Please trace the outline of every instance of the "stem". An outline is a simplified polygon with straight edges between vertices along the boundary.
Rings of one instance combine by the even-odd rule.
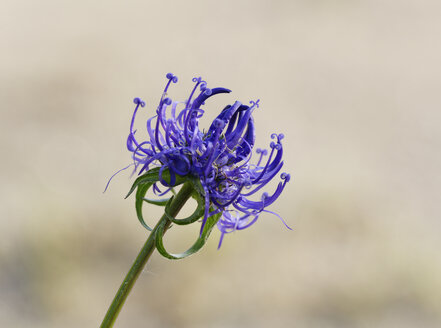
[[[112,327],[128,296],[137,279],[144,268],[155,248],[155,234],[159,225],[166,220],[164,232],[169,228],[171,222],[164,214],[150,233],[149,237],[140,251],[137,257],[122,283],[111,304],[105,316],[100,328],[108,328]],[[181,189],[175,197],[170,205],[169,214],[175,217],[179,212],[185,203],[190,197],[193,190],[192,184],[188,182],[183,185]]]

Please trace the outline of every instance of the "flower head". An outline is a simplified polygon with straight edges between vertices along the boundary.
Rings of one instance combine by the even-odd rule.
[[[238,101],[225,107],[213,122],[206,132],[199,127],[199,120],[204,114],[202,107],[207,100],[215,95],[232,92],[225,88],[208,88],[207,83],[200,78],[192,78],[195,85],[187,100],[183,102],[175,101],[168,97],[168,91],[171,83],[177,83],[178,78],[169,72],[166,76],[168,80],[155,114],[146,121],[147,140],[140,141],[134,127],[135,118],[140,107],[144,107],[145,103],[139,98],[134,99],[135,107],[127,140],[127,148],[132,154],[134,169],[140,174],[154,167],[159,167],[159,181],[168,188],[163,195],[175,184],[177,175],[182,176],[191,175],[199,179],[205,201],[205,212],[201,232],[208,217],[222,213],[217,225],[221,233],[220,247],[224,234],[249,227],[256,221],[260,213],[266,212],[278,215],[265,209],[279,197],[290,178],[289,174],[284,173],[280,175],[281,180],[273,193],[262,192],[262,188],[275,178],[282,169],[283,148],[282,144],[283,134],[271,134],[270,150],[255,149],[258,157],[254,165],[251,161],[252,153],[255,142],[255,127],[252,113],[259,105],[259,101],[250,101],[249,106]],[[168,174],[168,181],[162,176],[166,170]],[[161,192],[155,183],[153,191]],[[257,193],[257,200],[253,199]]]

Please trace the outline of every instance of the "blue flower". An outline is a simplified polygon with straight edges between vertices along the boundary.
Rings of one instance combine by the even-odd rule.
[[[139,174],[159,166],[159,178],[161,183],[169,189],[162,193],[157,185],[153,187],[155,192],[163,194],[169,192],[176,181],[176,175],[184,176],[191,175],[199,179],[204,192],[205,210],[201,232],[208,217],[222,212],[217,225],[221,233],[220,247],[225,234],[252,226],[262,212],[277,214],[266,209],[280,196],[290,178],[289,174],[284,173],[280,175],[281,180],[273,193],[261,192],[262,188],[275,178],[283,167],[283,148],[282,144],[283,134],[271,134],[270,150],[255,149],[259,159],[255,164],[251,163],[252,152],[255,142],[255,127],[252,113],[259,105],[259,100],[246,105],[238,101],[225,107],[213,122],[206,132],[199,127],[199,120],[205,112],[201,107],[213,95],[232,92],[225,88],[208,88],[207,83],[200,78],[193,78],[195,85],[188,98],[185,102],[173,101],[167,94],[171,83],[176,83],[179,79],[169,72],[166,76],[168,80],[155,114],[146,121],[147,139],[142,141],[137,139],[138,135],[134,129],[135,118],[140,107],[144,107],[145,103],[139,98],[134,99],[135,107],[127,140],[127,148],[132,154],[134,169]],[[163,174],[166,169],[169,173],[170,180],[165,181]]]

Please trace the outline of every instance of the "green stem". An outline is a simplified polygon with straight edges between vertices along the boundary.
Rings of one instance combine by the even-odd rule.
[[[168,219],[165,214],[164,214],[150,233],[149,237],[140,251],[137,257],[115,296],[112,303],[109,308],[100,327],[101,328],[107,328],[112,327],[128,296],[137,279],[144,268],[155,248],[155,234],[159,225],[166,220],[164,232],[168,229],[171,223]],[[192,184],[188,182],[183,185],[181,189],[175,197],[170,205],[169,214],[175,217],[192,194],[193,190]]]

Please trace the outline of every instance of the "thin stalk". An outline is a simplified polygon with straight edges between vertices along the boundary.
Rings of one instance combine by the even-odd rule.
[[[149,237],[140,251],[137,257],[122,283],[113,300],[105,316],[100,328],[108,328],[112,327],[128,296],[137,279],[144,268],[155,248],[155,235],[159,225],[166,220],[164,232],[169,228],[171,222],[164,214],[150,233]],[[183,185],[181,189],[175,197],[170,205],[169,214],[175,217],[179,212],[183,206],[190,197],[193,190],[192,184],[188,182]]]

